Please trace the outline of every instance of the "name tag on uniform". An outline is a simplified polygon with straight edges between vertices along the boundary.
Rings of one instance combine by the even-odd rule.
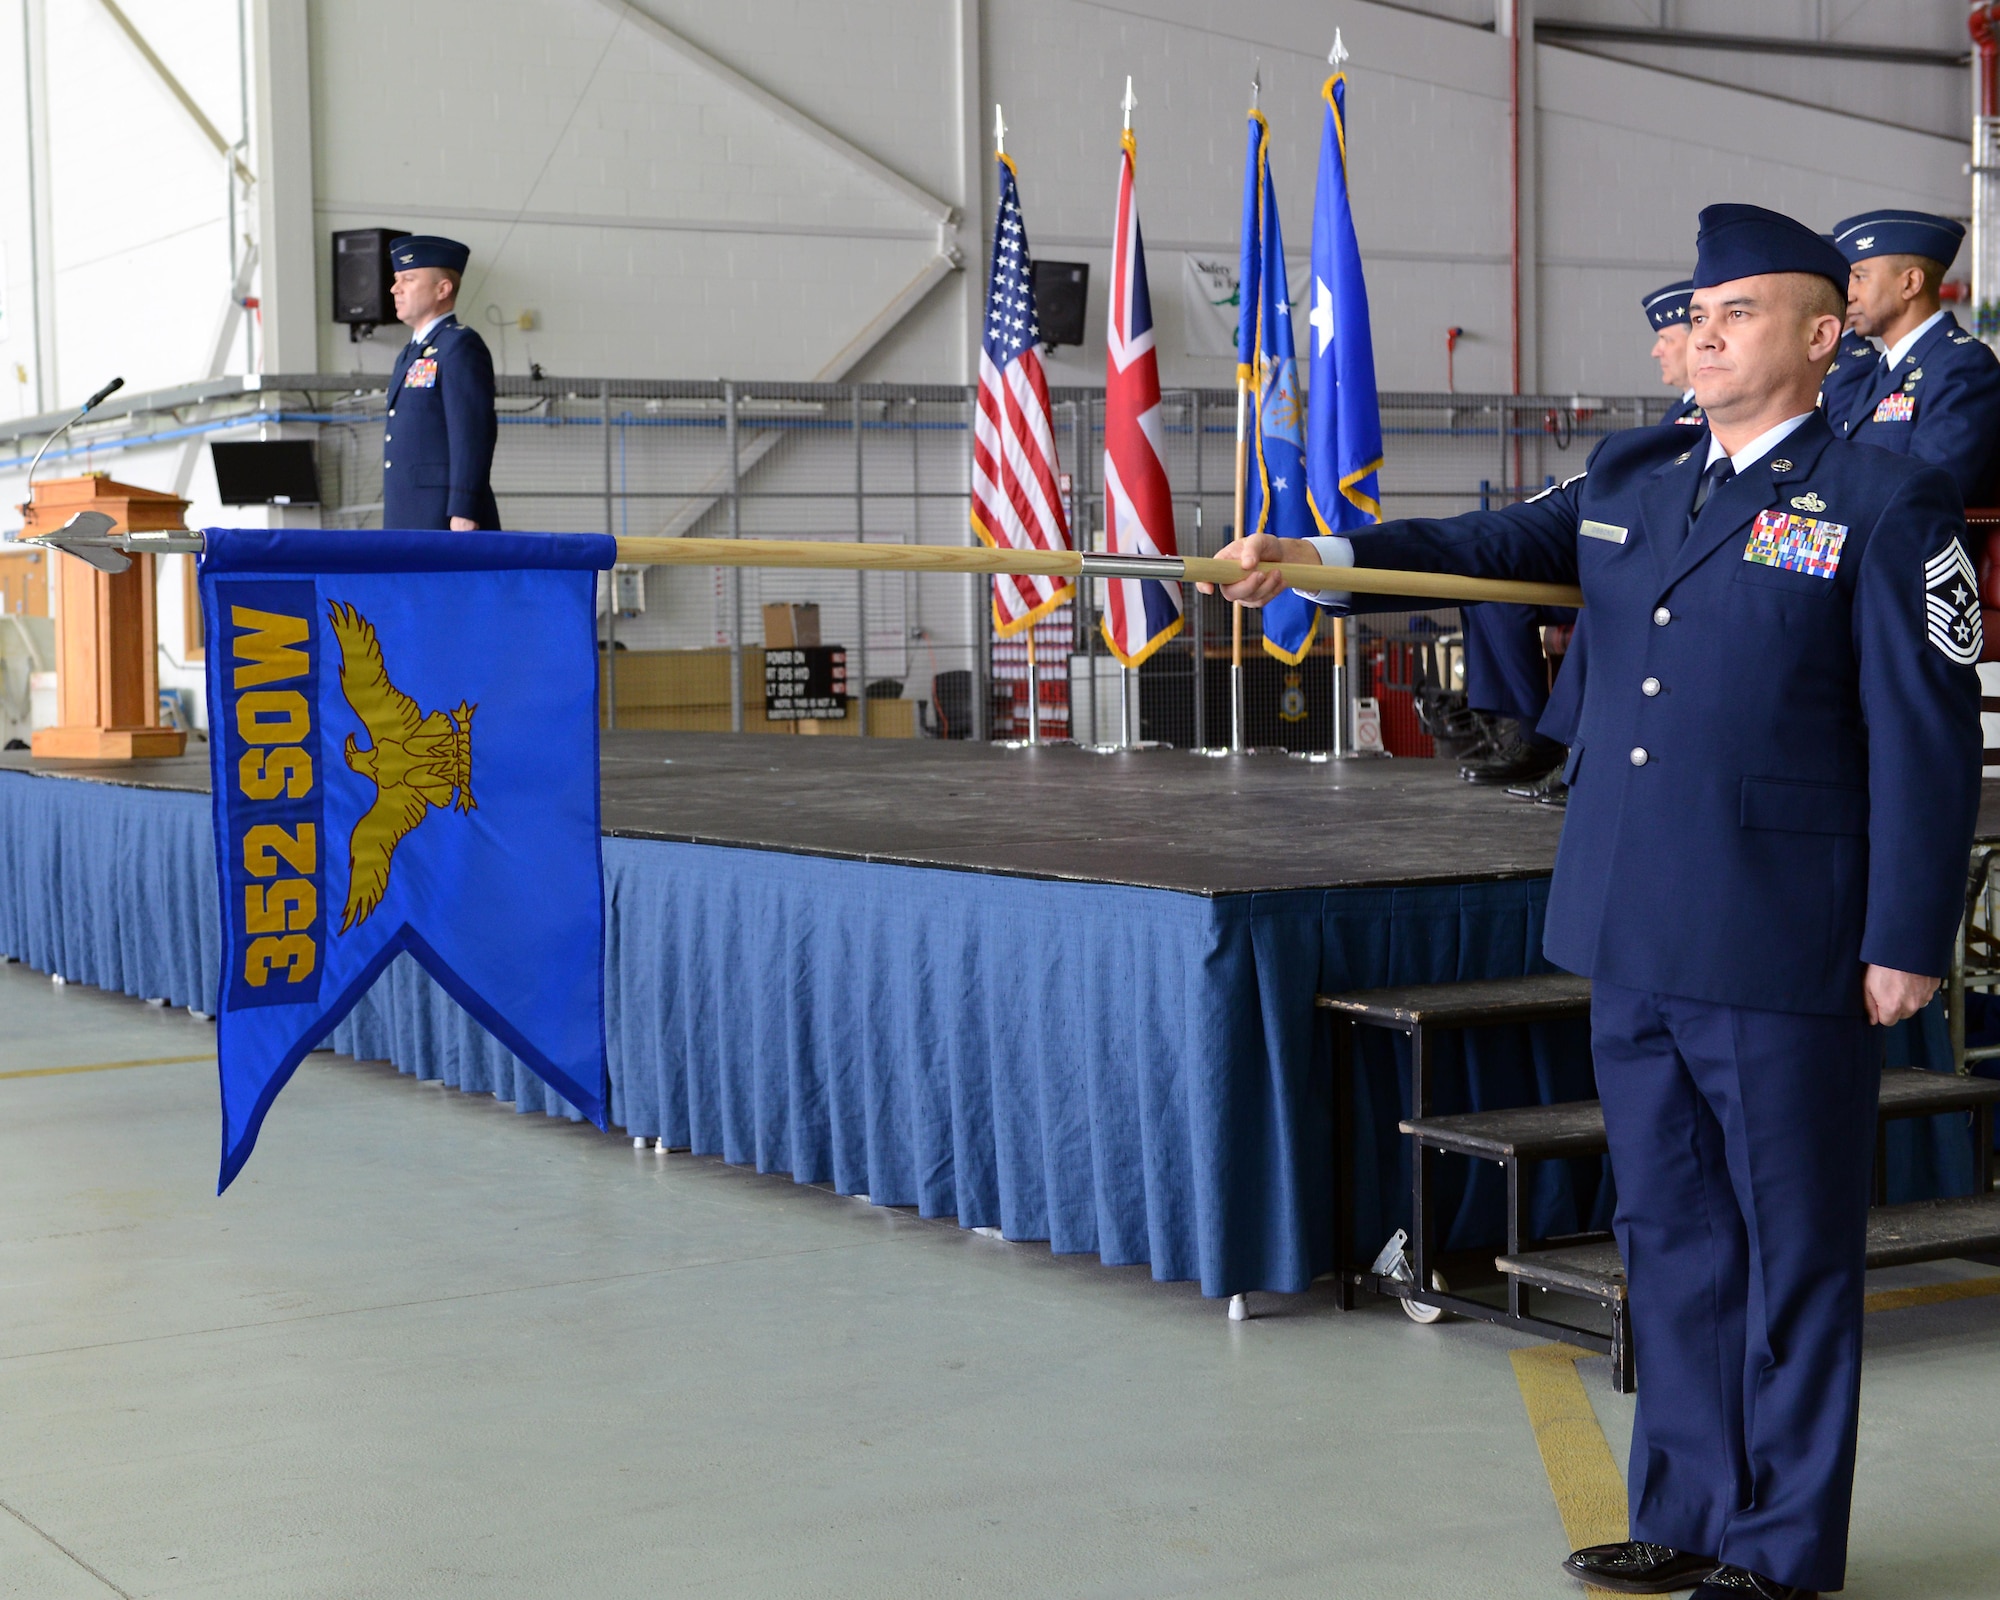
[[[1772,509],[1759,512],[1744,552],[1745,561],[1831,580],[1836,574],[1840,553],[1849,529],[1844,525]]]
[[[1579,532],[1582,536],[1621,545],[1627,541],[1629,531],[1626,527],[1590,520],[1581,521]]]
[[[433,358],[420,358],[412,363],[403,381],[403,386],[407,388],[421,387],[426,388],[434,387],[437,380],[437,361]]]
[[[1916,399],[1914,395],[1906,392],[1898,392],[1882,399],[1873,412],[1871,420],[1878,423],[1897,422],[1908,422],[1914,419]]]

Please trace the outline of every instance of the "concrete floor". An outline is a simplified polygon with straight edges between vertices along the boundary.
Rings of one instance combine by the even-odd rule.
[[[1513,1337],[1464,1322],[1419,1329],[1388,1306],[1342,1317],[1324,1297],[1252,1297],[1254,1321],[1233,1325],[1194,1289],[994,1240],[700,1159],[635,1152],[626,1141],[415,1083],[383,1065],[313,1057],[278,1104],[251,1165],[226,1198],[212,1197],[218,1130],[212,1067],[196,1061],[61,1076],[5,1077],[47,1067],[200,1055],[213,1047],[206,1023],[0,967],[0,1595],[71,1597],[556,1597],[1304,1596],[1534,1597],[1578,1594],[1554,1569],[1567,1544],[1508,1359]],[[1999,1585],[2000,1298],[1873,1315],[1850,1594],[1888,1600],[1991,1596]],[[1623,1461],[1631,1416],[1594,1357],[1580,1366],[1615,1456]],[[1946,1266],[1882,1277],[1904,1283],[1983,1270]]]

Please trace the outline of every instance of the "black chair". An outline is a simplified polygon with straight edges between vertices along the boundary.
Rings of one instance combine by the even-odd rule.
[[[926,737],[944,739],[967,739],[973,737],[973,675],[969,669],[954,669],[936,675],[932,681],[933,697],[925,712],[923,727]]]

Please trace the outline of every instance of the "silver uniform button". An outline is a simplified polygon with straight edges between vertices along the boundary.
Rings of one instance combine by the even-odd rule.
[[[1672,614],[1669,608],[1665,606],[1660,606],[1653,612],[1653,620],[1657,626],[1666,626],[1671,620]]]
[[[394,463],[386,460],[383,463],[385,471],[390,469]]]
[[[1658,696],[1662,687],[1659,679],[1655,677],[1647,677],[1641,684],[1642,693],[1648,697]]]
[[[392,436],[385,433],[384,440],[385,445],[392,442]]]
[[[1644,747],[1634,747],[1630,753],[1630,762],[1636,767],[1646,765],[1650,758],[1649,753]]]

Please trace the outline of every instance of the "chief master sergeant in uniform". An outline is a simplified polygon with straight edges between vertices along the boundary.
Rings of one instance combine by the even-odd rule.
[[[1832,238],[1850,264],[1847,319],[1856,333],[1880,339],[1886,348],[1876,362],[1860,365],[1849,383],[1827,386],[1828,417],[1841,437],[1910,455],[1940,466],[1953,476],[1967,507],[1992,505],[2000,469],[2000,362],[1984,343],[1963,330],[1941,305],[1940,286],[1961,245],[1965,227],[1952,219],[1907,210],[1878,210],[1837,223]]]
[[[497,434],[493,364],[480,335],[459,323],[452,310],[470,250],[461,243],[433,236],[402,236],[390,242],[394,295],[398,318],[413,331],[392,368],[384,443],[383,527],[407,529],[494,530],[501,524],[489,477]]]
[[[1980,790],[1979,609],[1957,490],[1946,472],[1921,461],[1838,440],[1814,401],[1841,332],[1847,263],[1818,233],[1762,208],[1727,204],[1702,211],[1691,315],[1694,385],[1707,426],[1633,429],[1602,440],[1582,475],[1521,505],[1444,520],[1395,521],[1339,541],[1238,540],[1223,555],[1581,583],[1591,621],[1570,799],[1546,914],[1545,954],[1593,980],[1592,1047],[1619,1198],[1615,1226],[1628,1277],[1640,1387],[1629,1472],[1631,1542],[1574,1552],[1565,1569],[1606,1590],[1656,1594],[1697,1582],[1696,1600],[1810,1596],[1843,1583],[1859,1401],[1866,1220],[1884,1026],[1928,1002],[1950,956]],[[1224,593],[1255,604],[1279,591],[1277,574],[1251,573]]]

